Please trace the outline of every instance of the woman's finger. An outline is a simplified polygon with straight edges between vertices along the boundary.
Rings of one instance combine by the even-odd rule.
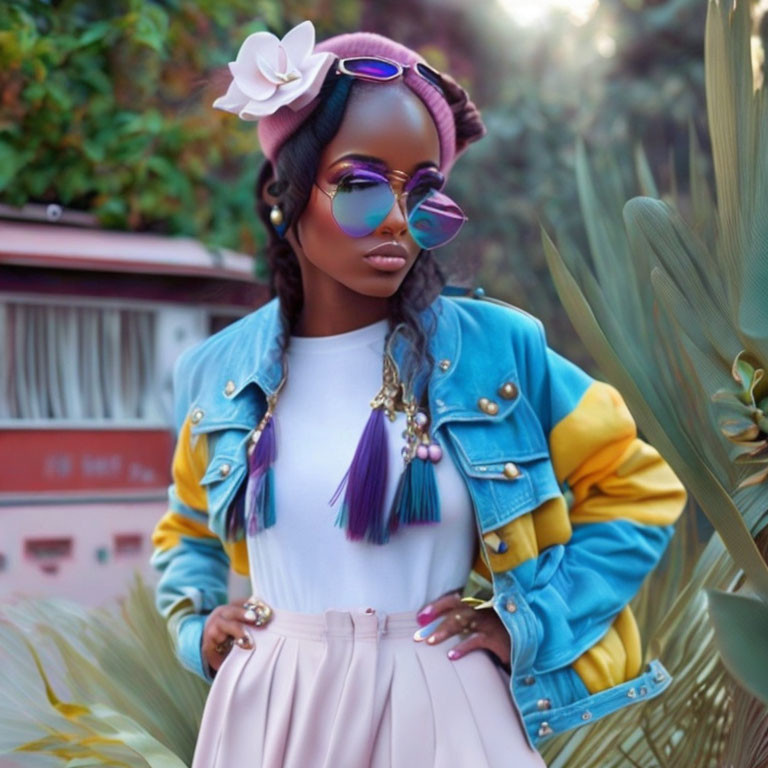
[[[417,619],[421,625],[431,621],[444,612],[465,605],[461,601],[459,592],[452,592],[438,598],[432,602],[424,606],[417,614]]]
[[[245,626],[243,622],[232,620],[219,619],[212,622],[211,629],[211,637],[215,643],[223,643],[230,636],[236,640],[239,638],[244,638],[250,643],[250,638],[245,630]]]
[[[244,607],[242,603],[232,603],[226,605],[220,606],[216,609],[218,615],[227,620],[234,620],[248,623],[250,625],[254,625],[257,617],[253,610]]]
[[[480,649],[492,650],[489,646],[488,638],[484,633],[478,632],[474,632],[465,639],[449,650],[447,655],[450,660],[455,660],[472,651]]]
[[[423,631],[433,626],[431,624],[421,630],[414,638],[418,640],[425,639],[429,645],[439,643],[452,636],[478,627],[478,622],[471,614],[466,611],[457,610],[452,612],[444,614],[439,618],[443,620],[437,622],[435,627],[428,632]],[[417,637],[420,633],[421,637]]]

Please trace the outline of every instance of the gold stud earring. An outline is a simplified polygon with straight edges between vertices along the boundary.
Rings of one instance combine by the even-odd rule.
[[[270,214],[270,220],[273,225],[278,226],[282,224],[284,219],[283,213],[279,205],[275,204],[271,209]]]

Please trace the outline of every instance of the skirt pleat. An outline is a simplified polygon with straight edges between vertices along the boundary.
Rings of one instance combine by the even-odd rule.
[[[529,748],[508,689],[509,678],[484,650],[473,651],[452,662],[445,653],[464,638],[458,635],[436,645],[414,642],[411,635],[419,627],[414,612],[381,614],[358,611],[328,611],[316,615],[274,610],[272,620],[262,628],[246,628],[253,644],[249,650],[234,646],[218,671],[207,699],[191,768],[427,768],[541,768],[545,765],[538,752]]]
[[[388,655],[392,669],[389,691],[388,733],[382,733],[380,738],[387,740],[391,763],[381,762],[381,768],[392,766],[433,766],[437,738],[431,697],[422,667],[416,652],[417,644],[412,641],[413,649],[404,653],[399,642],[396,648],[391,648]]]
[[[290,725],[294,717],[295,705],[295,692],[299,669],[299,659],[300,643],[294,638],[283,638],[280,663],[276,665],[271,681],[270,695],[265,698],[264,732],[262,738],[263,765],[284,765],[289,742]],[[282,695],[271,695],[272,691],[285,693]]]
[[[421,643],[415,652],[423,671],[425,686],[429,692],[435,734],[443,736],[435,739],[434,756],[433,760],[435,765],[463,765],[493,765],[488,760],[472,709],[473,702],[468,701],[456,669],[461,664],[472,656],[484,655],[484,651],[476,651],[454,662],[444,658],[448,648],[463,639],[457,636],[445,642],[446,647],[435,653],[436,648]],[[494,665],[490,658],[485,657],[483,662]],[[478,707],[482,702],[478,700],[473,705]],[[446,706],[446,702],[451,702],[453,706]],[[508,702],[504,707],[508,712]]]

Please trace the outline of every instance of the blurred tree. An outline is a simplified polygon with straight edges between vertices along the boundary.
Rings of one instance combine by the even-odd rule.
[[[102,226],[192,235],[214,244],[257,254],[265,237],[253,210],[253,188],[259,159],[254,128],[210,108],[221,87],[210,81],[211,74],[231,59],[246,35],[264,28],[281,35],[301,19],[312,18],[320,37],[334,32],[336,25],[357,26],[357,0],[329,0],[323,3],[270,0],[193,0],[65,0],[53,3],[42,0],[13,0],[0,4],[0,202],[18,206],[30,201],[56,203],[94,212]]]

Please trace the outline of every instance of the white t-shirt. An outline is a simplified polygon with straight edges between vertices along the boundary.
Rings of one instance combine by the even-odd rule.
[[[387,319],[352,331],[324,337],[292,337],[287,354],[287,379],[275,409],[276,459],[273,465],[276,507],[276,524],[248,538],[252,593],[279,609],[316,613],[328,609],[347,610],[371,608],[386,612],[414,610],[447,591],[464,587],[477,550],[477,530],[468,489],[443,444],[443,458],[434,465],[440,501],[440,523],[400,526],[385,545],[346,539],[346,531],[334,524],[345,492],[341,492],[333,508],[328,504],[348,468],[371,411],[370,402],[381,386],[383,353]],[[394,422],[384,419],[388,430],[389,466],[385,510],[389,509],[403,465],[405,415],[398,411]]]

